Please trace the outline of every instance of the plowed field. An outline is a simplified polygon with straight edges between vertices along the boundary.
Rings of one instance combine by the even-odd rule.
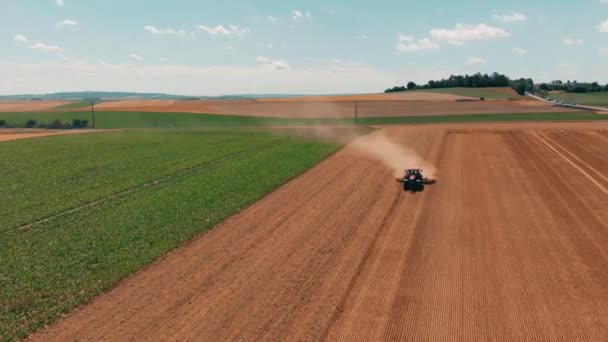
[[[338,341],[403,340],[604,340],[608,333],[608,124],[525,124],[457,126],[392,127],[376,131],[410,147],[436,164],[439,182],[418,194],[405,193],[393,179],[393,172],[374,160],[367,160],[348,147],[207,233],[117,285],[114,289],[33,336],[31,340],[58,341],[85,340],[207,340],[331,340]]]
[[[172,101],[160,103],[152,101],[119,101],[102,103],[96,106],[97,110],[120,111],[143,111],[200,113],[265,117],[308,118],[352,118],[355,113],[355,102],[350,96],[339,100],[329,97],[314,101],[310,98],[277,99],[235,100]],[[411,92],[411,94],[424,94],[437,95],[439,99],[429,100],[408,99],[404,100],[396,95],[392,98],[384,95],[371,99],[364,97],[358,102],[357,107],[359,117],[387,117],[404,116],[478,114],[497,113],[528,113],[573,111],[560,107],[551,105],[540,101],[524,99],[511,100],[463,101],[454,101],[455,96],[439,94]]]
[[[0,101],[0,112],[12,112],[35,111],[39,111],[48,110],[58,106],[60,106],[72,103],[74,101]]]

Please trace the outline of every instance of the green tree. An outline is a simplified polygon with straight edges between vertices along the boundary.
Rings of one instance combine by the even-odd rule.
[[[407,83],[407,89],[410,90],[414,89],[418,86],[413,82],[411,81]]]

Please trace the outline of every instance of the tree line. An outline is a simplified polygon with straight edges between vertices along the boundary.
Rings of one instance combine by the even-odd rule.
[[[557,80],[550,83],[542,83],[538,86],[539,90],[544,91],[564,91],[574,93],[588,93],[597,92],[608,91],[608,84],[601,86],[598,82],[586,83],[580,83],[575,80],[571,82],[570,80],[564,82],[560,80]]]
[[[411,81],[404,86],[396,86],[385,90],[385,93],[399,92],[403,91],[421,89],[450,88],[458,87],[471,88],[504,87],[511,87],[517,91],[520,95],[524,95],[526,91],[532,91],[534,88],[534,83],[532,79],[528,78],[523,78],[512,80],[505,75],[495,72],[489,75],[478,73],[471,75],[451,75],[448,79],[434,80],[430,80],[425,84],[419,85]]]
[[[84,128],[88,127],[89,122],[85,119],[73,119],[71,123],[63,123],[58,119],[55,120],[49,123],[39,123],[33,119],[29,119],[22,123],[17,124],[12,124],[8,122],[4,119],[0,119],[0,128],[37,128],[60,129],[65,129]]]

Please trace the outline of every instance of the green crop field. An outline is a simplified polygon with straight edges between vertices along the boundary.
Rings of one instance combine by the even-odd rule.
[[[184,113],[150,112],[129,112],[101,111],[95,113],[96,128],[148,128],[179,127],[183,128],[190,127],[249,127],[262,126],[267,124],[292,125],[312,122],[311,120],[282,118],[267,118],[242,116],[202,114]],[[34,112],[0,113],[0,119],[4,119],[9,124],[23,124],[30,119],[36,120],[38,124],[48,124],[57,119],[64,123],[71,123],[73,119],[85,119],[92,125],[92,117],[89,111],[75,111],[73,112]]]
[[[550,93],[549,97],[570,102],[571,103],[583,105],[590,105],[595,106],[608,107],[608,92],[582,93],[574,93],[561,92],[557,93]]]
[[[352,118],[338,119],[310,119],[268,118],[241,116],[179,113],[135,112],[97,112],[96,117],[96,128],[110,129],[115,128],[148,128],[155,127],[159,128],[218,127],[257,127],[273,125],[279,126],[302,125],[329,124],[351,125],[355,122]],[[581,112],[565,112],[563,113],[522,113],[512,114],[506,113],[494,114],[448,115],[429,115],[394,117],[367,117],[359,118],[358,123],[379,125],[384,124],[407,124],[420,123],[506,121],[551,121],[606,120],[606,115],[602,116]],[[0,119],[4,119],[9,124],[23,124],[29,119],[34,119],[38,124],[51,122],[58,118],[65,123],[71,123],[73,119],[87,119],[91,125],[90,113],[78,112],[36,112],[32,113],[0,113]]]
[[[22,337],[103,291],[133,272],[189,239],[213,226],[229,215],[249,204],[310,167],[339,148],[336,144],[318,142],[252,129],[209,129],[161,130],[149,129],[85,134],[12,141],[0,143],[0,208],[2,215],[0,222],[0,342]]]
[[[461,96],[465,96],[477,98],[483,97],[487,99],[507,99],[516,98],[520,97],[513,91],[512,94],[508,94],[503,91],[491,88],[473,88],[455,87],[453,88],[446,88],[426,89],[418,90],[416,91],[431,92],[454,95]]]

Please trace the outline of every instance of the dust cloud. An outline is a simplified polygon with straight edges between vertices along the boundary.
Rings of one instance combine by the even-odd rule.
[[[287,132],[291,135],[297,135],[318,140],[323,140],[347,145],[350,150],[364,158],[380,162],[388,168],[393,171],[394,178],[403,176],[404,169],[415,168],[419,168],[423,169],[425,177],[432,178],[436,178],[437,174],[435,166],[421,156],[411,148],[403,145],[388,136],[381,130],[370,132],[369,128],[356,127],[350,126],[338,126],[317,125],[313,126],[305,126],[294,128],[285,128],[280,130]]]
[[[432,178],[436,178],[436,168],[429,162],[424,159],[412,149],[399,144],[385,135],[381,132],[376,132],[357,138],[350,142],[349,146],[359,153],[383,163],[387,167],[393,171],[395,177],[403,176],[404,169],[411,168],[419,168],[423,169],[425,177]]]
[[[395,177],[402,177],[405,168],[423,168],[425,177],[436,178],[436,169],[433,164],[427,161],[412,149],[401,144],[385,134],[382,130],[371,132],[370,128],[347,125],[327,125],[327,119],[344,119],[344,113],[337,109],[332,102],[317,102],[310,104],[308,115],[320,118],[315,122],[306,126],[288,127],[279,130],[289,131],[290,136],[294,134],[348,145],[350,149],[363,157],[383,163],[386,167],[393,171]]]

